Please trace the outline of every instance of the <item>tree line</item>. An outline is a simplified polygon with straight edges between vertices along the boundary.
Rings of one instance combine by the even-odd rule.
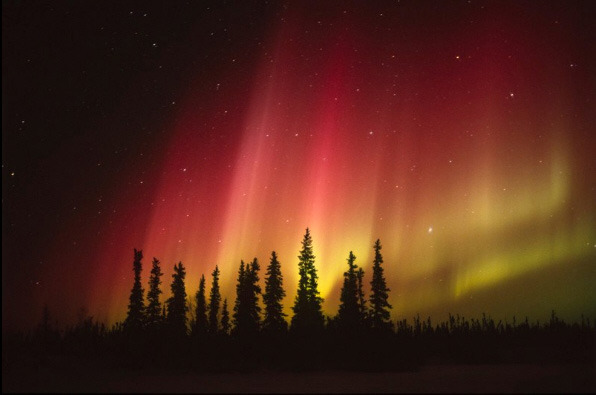
[[[581,322],[567,323],[557,317],[554,310],[549,320],[542,322],[525,320],[497,321],[485,315],[478,319],[449,314],[448,321],[435,323],[417,316],[412,320],[402,319],[391,323],[389,293],[385,278],[381,242],[375,241],[370,290],[367,300],[365,293],[364,270],[357,265],[354,253],[349,251],[340,294],[339,309],[334,317],[324,316],[310,231],[306,229],[298,256],[298,282],[290,319],[285,315],[282,303],[286,295],[281,267],[277,254],[273,251],[263,275],[258,259],[241,263],[238,268],[234,301],[223,298],[220,289],[220,269],[216,265],[211,274],[209,290],[205,274],[201,275],[196,293],[189,298],[185,286],[186,270],[182,262],[175,263],[170,286],[171,296],[162,301],[162,273],[159,260],[153,257],[147,291],[141,282],[143,251],[134,250],[133,269],[134,275],[126,318],[109,329],[82,311],[76,324],[61,330],[53,326],[48,307],[44,307],[41,322],[33,332],[3,335],[3,357],[8,361],[44,360],[49,355],[65,355],[94,360],[118,368],[195,369],[199,371],[242,371],[258,369],[280,369],[296,371],[317,369],[390,370],[415,369],[430,360],[465,363],[595,363],[596,324],[581,316]]]
[[[231,312],[227,299],[222,299],[219,283],[220,270],[217,265],[211,274],[211,288],[207,298],[205,275],[201,276],[198,289],[191,303],[187,303],[187,295],[185,286],[186,270],[181,261],[175,264],[170,287],[172,295],[162,304],[160,300],[162,272],[159,259],[153,258],[145,303],[144,292],[141,279],[143,253],[135,249],[133,262],[134,282],[130,294],[127,315],[123,323],[123,330],[131,332],[167,330],[173,336],[189,336],[198,337],[221,334],[243,337],[254,336],[261,331],[270,335],[281,334],[288,331],[305,336],[322,331],[326,325],[347,333],[359,331],[366,328],[377,330],[390,330],[393,326],[390,320],[389,289],[386,284],[380,240],[375,241],[369,301],[364,298],[364,271],[355,263],[356,257],[351,250],[347,259],[347,269],[344,273],[338,315],[326,321],[322,308],[323,299],[318,289],[318,278],[310,231],[307,227],[298,256],[299,281],[289,326],[283,308],[282,301],[286,295],[281,268],[276,252],[272,252],[265,274],[264,292],[259,284],[260,265],[257,258],[247,263],[240,261],[236,286],[236,298]]]

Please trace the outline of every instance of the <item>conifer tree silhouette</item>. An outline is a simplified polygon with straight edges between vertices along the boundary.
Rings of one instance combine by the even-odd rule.
[[[186,302],[185,278],[186,272],[182,262],[179,262],[174,268],[173,280],[171,286],[171,291],[172,295],[167,302],[167,321],[173,336],[185,336],[187,331],[186,325],[187,321],[186,313],[188,308]]]
[[[141,277],[142,265],[141,261],[143,257],[142,250],[138,250],[134,249],[134,259],[133,263],[134,281],[129,300],[128,311],[125,323],[125,327],[130,330],[136,331],[141,329],[145,321],[144,308],[144,291],[141,284]]]
[[[261,292],[260,286],[258,285],[259,279],[258,273],[260,269],[257,258],[254,258],[252,262],[248,266],[249,269],[246,272],[245,280],[246,284],[245,288],[246,296],[246,300],[247,314],[249,318],[248,323],[248,328],[250,333],[257,333],[260,327],[260,315],[261,309],[259,305],[259,296]]]
[[[243,260],[241,260],[238,275],[236,289],[236,297],[235,301],[233,318],[234,328],[234,333],[241,333],[246,324],[246,313],[244,297],[245,277],[246,273],[245,264]]]
[[[366,305],[366,301],[363,289],[364,270],[362,268],[358,268],[357,273],[356,271],[357,283],[358,310],[359,315],[358,317],[360,324],[366,324],[368,317],[368,313]]]
[[[162,320],[162,307],[158,297],[162,292],[160,288],[162,272],[161,273],[160,262],[157,258],[153,258],[151,272],[149,282],[149,289],[147,293],[147,299],[146,318],[148,327],[153,328],[157,326]]]
[[[319,295],[318,286],[318,278],[316,268],[314,264],[315,260],[312,244],[312,240],[309,229],[307,227],[302,243],[302,248],[298,257],[299,279],[297,294],[295,299],[295,303],[293,307],[294,315],[291,322],[291,329],[296,332],[301,333],[310,332],[322,329],[324,326],[324,318],[321,307],[323,300]]]
[[[387,288],[382,266],[383,260],[381,252],[382,247],[379,239],[374,243],[375,257],[373,263],[373,271],[371,283],[370,310],[371,324],[374,329],[386,328],[390,326],[390,315],[389,311],[392,307],[388,302],[388,293],[391,289]]]
[[[221,319],[221,331],[224,335],[228,335],[230,332],[230,317],[228,309],[227,298],[223,301]]]
[[[220,272],[217,265],[212,273],[212,284],[210,293],[209,312],[208,319],[209,317],[209,332],[215,335],[218,331],[219,327],[218,317],[221,298],[219,286],[219,276]]]
[[[287,330],[287,324],[284,318],[287,314],[283,313],[283,308],[281,302],[285,295],[285,291],[283,288],[283,278],[280,265],[275,251],[273,251],[271,255],[271,259],[266,271],[265,288],[265,292],[263,296],[263,300],[265,305],[265,315],[263,325],[264,330],[276,332],[282,332]]]
[[[237,289],[237,297],[234,309],[234,316],[235,332],[241,336],[253,335],[258,332],[260,325],[260,307],[258,304],[258,296],[262,290],[258,284],[259,279],[258,274],[260,267],[256,258],[250,263],[245,265],[242,260],[239,271]]]
[[[360,322],[360,308],[359,303],[357,271],[355,270],[359,267],[354,263],[356,258],[352,251],[350,251],[347,261],[348,265],[348,270],[344,274],[344,280],[340,296],[340,303],[338,315],[338,322],[343,332],[351,331],[355,329]]]
[[[204,275],[202,275],[199,283],[199,287],[195,295],[195,314],[194,321],[192,325],[192,335],[199,336],[204,335],[207,331],[208,326],[207,315],[207,308],[205,292],[205,279]]]

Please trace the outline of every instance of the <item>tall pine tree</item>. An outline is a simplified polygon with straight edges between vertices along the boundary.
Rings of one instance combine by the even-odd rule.
[[[356,258],[352,251],[350,251],[347,261],[348,265],[348,270],[344,274],[344,280],[340,296],[340,303],[338,317],[338,322],[343,331],[351,331],[356,329],[360,322],[360,311],[358,295],[357,265],[355,263]]]
[[[194,321],[192,327],[192,334],[195,336],[199,336],[204,335],[207,331],[208,326],[207,315],[207,308],[205,290],[205,279],[204,275],[202,275],[199,283],[199,287],[195,295],[195,314]]]
[[[373,263],[373,271],[371,283],[370,308],[371,327],[379,329],[390,327],[390,315],[389,311],[392,307],[388,302],[388,293],[391,289],[387,288],[382,266],[383,258],[380,251],[382,247],[379,239],[378,238],[374,246],[375,256]]]
[[[250,263],[245,265],[242,260],[239,271],[237,289],[237,297],[234,309],[234,313],[235,333],[241,336],[254,335],[258,332],[260,325],[260,312],[261,308],[258,304],[258,295],[262,292],[258,283],[259,279],[258,274],[260,267],[256,258]]]
[[[359,322],[362,324],[366,324],[368,320],[368,313],[366,305],[366,301],[363,289],[364,270],[362,268],[358,268],[358,271],[356,272],[357,282],[358,311],[359,313]]]
[[[263,325],[264,330],[274,332],[282,332],[287,330],[287,324],[284,318],[287,314],[283,313],[282,300],[286,294],[283,288],[283,278],[280,265],[275,250],[271,255],[271,259],[266,271],[265,288],[265,292],[263,296],[263,300],[265,305],[265,315]]]
[[[221,320],[221,331],[224,335],[228,335],[230,332],[230,317],[228,309],[227,298],[223,301]]]
[[[151,273],[149,280],[149,289],[147,293],[147,300],[146,317],[148,328],[155,328],[162,320],[162,314],[161,316],[162,307],[159,298],[159,296],[162,292],[160,288],[162,272],[160,266],[160,261],[153,257]]]
[[[302,243],[302,248],[298,257],[299,279],[297,294],[293,308],[294,314],[292,318],[292,330],[299,333],[306,333],[319,330],[324,327],[324,317],[322,311],[322,305],[323,299],[319,296],[317,271],[314,264],[315,260],[312,244],[312,240],[309,229],[307,227]]]
[[[239,268],[236,289],[236,297],[235,301],[233,318],[234,328],[235,333],[240,333],[245,325],[246,318],[246,314],[244,306],[245,302],[243,301],[244,295],[244,291],[245,277],[246,273],[245,264],[242,259]]]
[[[142,265],[141,261],[143,257],[142,250],[138,251],[134,248],[134,259],[133,263],[134,281],[129,300],[128,313],[125,322],[125,328],[132,330],[138,330],[142,328],[145,321],[144,309],[144,291],[141,284],[141,277]]]
[[[188,308],[186,301],[185,278],[186,272],[182,262],[179,262],[174,268],[173,280],[171,286],[171,291],[172,295],[167,302],[167,321],[170,329],[174,336],[185,336],[187,331],[186,325],[187,321],[186,313]]]
[[[220,272],[217,265],[212,273],[212,285],[210,293],[209,312],[209,333],[215,334],[218,332],[219,326],[218,318],[221,299],[219,284],[219,276]]]
[[[260,327],[260,316],[261,308],[259,305],[259,296],[261,293],[261,287],[258,285],[259,279],[258,273],[260,269],[257,258],[254,258],[252,262],[248,266],[249,269],[246,271],[245,282],[246,304],[248,320],[248,329],[250,333],[257,333]]]

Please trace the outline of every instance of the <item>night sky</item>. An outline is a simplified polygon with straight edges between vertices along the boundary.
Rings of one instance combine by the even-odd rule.
[[[144,288],[153,256],[161,260],[165,274],[162,287],[168,297],[172,268],[180,259],[187,268],[187,293],[194,296],[201,273],[209,277],[217,263],[221,271],[222,294],[232,302],[239,262],[257,257],[265,268],[272,250],[278,253],[288,295],[283,305],[290,314],[297,282],[297,257],[305,227],[311,228],[325,314],[336,315],[342,277],[350,249],[364,269],[368,294],[375,239],[381,238],[393,318],[410,318],[417,313],[442,320],[450,312],[475,317],[485,312],[498,319],[516,316],[543,319],[554,309],[563,318],[576,321],[582,313],[596,319],[596,15],[594,2],[501,2],[471,1],[311,2],[208,2],[2,1],[2,327],[28,327],[39,320],[44,302],[61,325],[72,323],[81,307],[108,324],[124,319],[132,282],[133,248],[144,249]]]

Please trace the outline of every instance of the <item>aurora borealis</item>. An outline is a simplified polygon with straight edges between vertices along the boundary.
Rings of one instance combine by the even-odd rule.
[[[143,249],[145,285],[152,256],[159,258],[165,271],[162,288],[168,297],[172,266],[181,260],[187,268],[187,293],[193,296],[201,276],[220,266],[222,295],[233,301],[239,261],[257,257],[264,267],[273,249],[279,254],[287,295],[283,306],[290,315],[297,282],[297,255],[305,228],[311,228],[325,314],[335,315],[348,252],[353,251],[369,285],[374,240],[381,238],[393,318],[419,315],[442,319],[450,312],[475,317],[485,312],[501,319],[527,315],[541,320],[553,310],[566,319],[596,316],[596,145],[594,135],[594,6],[588,2],[402,2],[304,3],[206,5],[113,5],[101,10],[62,5],[30,15],[34,5],[3,7],[3,60],[3,193],[3,322],[35,323],[45,302],[62,322],[72,321],[81,305],[97,318],[111,323],[124,318],[132,281],[132,248]],[[71,28],[62,30],[45,21],[48,15]],[[32,34],[19,26],[35,26]]]

